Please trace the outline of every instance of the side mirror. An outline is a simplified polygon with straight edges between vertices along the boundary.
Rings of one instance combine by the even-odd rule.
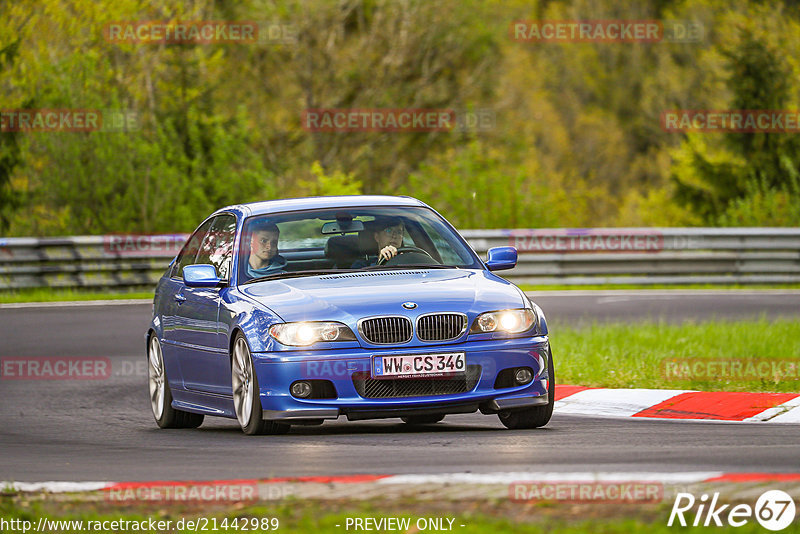
[[[183,270],[183,277],[185,285],[189,287],[214,287],[218,286],[221,280],[217,275],[216,270],[213,265],[203,264],[186,265]]]
[[[515,267],[517,262],[518,257],[517,248],[508,246],[510,247],[495,247],[488,250],[488,258],[486,262],[487,268],[491,271],[495,271],[511,269]]]

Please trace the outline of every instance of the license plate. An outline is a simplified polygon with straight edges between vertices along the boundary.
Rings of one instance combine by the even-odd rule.
[[[394,378],[426,378],[449,377],[466,374],[466,356],[464,352],[446,353],[407,355],[373,356],[372,377],[377,379]]]

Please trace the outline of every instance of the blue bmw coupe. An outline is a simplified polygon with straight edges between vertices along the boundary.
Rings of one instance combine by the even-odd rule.
[[[508,429],[540,428],[551,419],[554,401],[554,369],[545,316],[518,287],[493,273],[516,266],[517,252],[513,247],[490,248],[485,263],[446,220],[423,202],[409,197],[373,196],[340,196],[267,201],[223,208],[212,214],[195,231],[159,281],[155,293],[152,319],[146,335],[151,406],[157,424],[163,428],[195,428],[209,415],[236,418],[246,434],[281,434],[294,425],[311,425],[344,416],[351,420],[397,417],[412,425],[439,423],[447,414],[470,413],[496,414]]]

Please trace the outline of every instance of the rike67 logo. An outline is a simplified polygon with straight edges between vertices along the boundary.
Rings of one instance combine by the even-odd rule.
[[[795,504],[791,496],[780,490],[769,490],[760,496],[753,507],[747,504],[739,504],[732,506],[728,504],[719,504],[719,493],[714,493],[710,501],[708,494],[702,494],[698,501],[691,493],[678,493],[672,508],[667,525],[672,527],[677,519],[677,524],[684,527],[688,525],[687,516],[692,526],[717,526],[721,527],[726,524],[733,527],[740,527],[746,524],[753,518],[763,527],[772,531],[782,530],[791,524],[795,517]]]

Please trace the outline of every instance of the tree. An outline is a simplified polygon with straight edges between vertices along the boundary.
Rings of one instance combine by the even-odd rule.
[[[753,133],[725,133],[717,140],[706,134],[690,134],[675,154],[676,163],[673,169],[673,176],[677,184],[676,199],[689,205],[709,224],[759,224],[759,221],[768,219],[773,222],[798,220],[800,209],[800,142],[795,134],[757,132]],[[728,84],[734,94],[729,107],[733,110],[785,110],[790,100],[790,80],[796,77],[781,51],[770,45],[747,28],[742,28],[740,39],[731,49],[723,51],[728,63],[729,76]],[[761,212],[769,206],[781,212]]]
[[[21,161],[20,132],[0,130],[0,231],[4,231],[9,227],[9,223],[14,211],[21,205],[20,194],[13,189],[11,181],[15,169]],[[20,40],[19,38],[0,49],[0,78],[7,74],[19,53]],[[32,105],[33,99],[28,99],[22,106],[27,107]]]

